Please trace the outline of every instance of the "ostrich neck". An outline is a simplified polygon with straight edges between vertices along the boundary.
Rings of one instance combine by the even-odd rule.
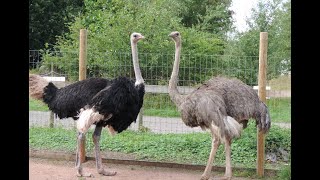
[[[173,67],[173,69],[169,83],[169,94],[172,101],[178,106],[181,104],[182,100],[182,96],[179,92],[177,87],[178,79],[179,68],[180,58],[181,47],[181,43],[180,41],[175,43],[175,59]]]
[[[139,65],[138,54],[137,47],[137,43],[131,42],[132,51],[132,55],[133,61],[134,71],[136,79],[135,85],[141,84],[145,82],[144,81],[142,77],[141,72]]]

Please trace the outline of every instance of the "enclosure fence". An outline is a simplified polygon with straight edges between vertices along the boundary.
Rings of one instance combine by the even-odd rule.
[[[136,123],[132,123],[129,129],[137,131],[142,129],[157,133],[180,133],[203,132],[199,127],[193,128],[188,127],[183,123],[175,106],[171,101],[168,94],[168,85],[172,70],[174,58],[174,54],[158,53],[139,53],[139,62],[146,87],[146,92],[142,109],[137,119]],[[259,56],[244,56],[181,54],[181,59],[179,71],[179,79],[178,86],[180,93],[189,93],[197,87],[214,76],[224,76],[237,78],[256,89],[258,85],[258,72]],[[29,50],[29,72],[40,75],[47,78],[59,87],[63,87],[78,81],[79,75],[79,53],[77,50],[73,51],[49,51]],[[284,101],[291,103],[291,84],[290,65],[288,60],[280,57],[268,57],[267,80],[267,103],[273,114],[271,118],[282,118],[284,113],[291,117],[289,112],[277,107]],[[88,52],[86,78],[96,77],[109,78],[114,78],[120,76],[135,78],[132,63],[131,53],[117,52]],[[56,117],[49,111],[37,111],[31,110],[29,113],[29,127],[55,127],[74,128],[75,124],[73,119],[60,119]]]

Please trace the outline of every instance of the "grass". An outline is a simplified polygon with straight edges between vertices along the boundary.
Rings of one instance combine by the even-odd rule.
[[[143,110],[144,115],[151,116],[168,117],[179,117],[180,115],[178,111],[174,108],[167,108],[169,107],[162,109],[153,109],[155,108],[144,109],[144,112]]]
[[[49,109],[47,105],[43,102],[32,98],[29,98],[29,111],[49,111]]]
[[[151,94],[147,93],[144,100],[143,111],[144,115],[150,116],[171,117],[179,117],[180,115],[175,106],[171,101],[168,95],[164,94]],[[291,122],[291,98],[274,98],[267,100],[267,105],[268,105],[272,122]],[[48,111],[48,107],[42,102],[31,98],[29,100],[29,111]]]
[[[271,118],[272,122],[284,122],[288,123],[291,122],[291,98],[272,98],[268,100],[267,101],[267,105],[268,105]]]
[[[282,75],[277,78],[270,80],[268,84],[269,84],[269,85],[272,89],[273,90],[291,90],[291,76],[287,75]]]
[[[281,180],[291,180],[291,163],[287,165],[282,167],[281,168],[278,174],[276,175],[278,175],[278,179]]]
[[[210,135],[206,133],[174,134],[154,134],[147,131],[142,132],[126,131],[115,136],[111,136],[104,130],[101,137],[101,151],[112,151],[130,154],[134,154],[138,160],[144,160],[183,163],[205,165],[211,148],[210,144],[211,142]],[[60,150],[74,153],[76,149],[76,129],[68,130],[61,128],[43,128],[33,127],[29,129],[29,147],[33,149]],[[234,140],[232,144],[232,165],[234,166],[255,168],[256,164],[256,129],[253,122],[249,120],[248,128],[244,130],[242,136],[238,139]],[[146,94],[144,106],[144,114],[151,116],[178,117],[179,113],[171,102],[168,96],[162,95],[154,95]],[[273,125],[266,137],[266,152],[272,152],[279,155],[279,148],[285,149],[290,155],[291,147],[291,131],[274,126]],[[291,122],[291,98],[279,98],[277,99],[271,99],[267,101],[270,111],[271,117],[273,122]],[[291,166],[280,157],[278,163],[265,163],[265,167],[279,169],[279,172],[274,179],[279,180],[291,179]],[[48,111],[48,107],[43,102],[29,98],[29,110],[38,111]],[[218,149],[214,165],[224,166],[225,161],[224,148],[222,144]],[[89,153],[93,153],[92,130],[89,130],[87,137],[86,150]],[[248,177],[254,177],[256,172],[242,171],[240,172],[234,171],[235,176]]]
[[[101,137],[101,151],[110,151],[134,154],[138,160],[146,160],[181,163],[196,164],[205,165],[208,158],[211,147],[211,137],[209,133],[169,134],[157,134],[149,132],[138,132],[128,130],[111,137],[107,131],[103,131]],[[76,149],[76,130],[72,129],[35,127],[29,128],[29,147],[33,149],[54,150],[61,150],[74,153]],[[256,168],[256,140],[256,129],[253,122],[248,124],[248,128],[243,131],[241,138],[234,140],[232,144],[232,161],[233,165]],[[278,160],[280,164],[283,160],[280,154],[279,148],[286,150],[290,155],[291,147],[291,131],[273,126],[266,138],[266,152],[272,152],[279,155]],[[224,146],[220,145],[216,155],[215,165],[224,166],[225,161]],[[93,152],[92,129],[87,134],[86,151]],[[270,167],[276,167],[275,164],[265,164]]]

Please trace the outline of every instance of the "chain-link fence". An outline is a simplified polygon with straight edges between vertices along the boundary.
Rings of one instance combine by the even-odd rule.
[[[143,128],[156,133],[176,133],[201,132],[201,128],[191,128],[184,125],[175,106],[170,100],[167,89],[172,70],[174,58],[174,54],[148,53],[139,53],[139,59],[140,67],[146,86],[146,91],[143,108],[138,117],[137,122],[132,124],[129,129],[136,130]],[[254,88],[258,85],[258,75],[259,57],[251,57],[219,55],[198,55],[182,54],[179,72],[179,80],[178,85],[181,93],[187,93],[191,91],[202,83],[214,76],[221,75],[231,77],[236,77]],[[29,69],[31,73],[35,73],[51,79],[59,88],[78,81],[78,76],[79,64],[78,59],[79,55],[77,51],[63,52],[49,51],[45,52],[34,50],[29,50]],[[285,122],[291,122],[291,108],[287,106],[283,109],[283,104],[291,104],[291,85],[290,66],[286,60],[278,57],[268,57],[267,80],[267,103],[269,107],[272,121]],[[120,76],[125,76],[134,78],[134,72],[130,53],[109,53],[105,52],[97,53],[88,53],[87,68],[87,78],[93,77],[114,78]],[[55,127],[60,126],[68,128],[74,127],[75,124],[73,119],[59,119],[55,117],[49,111],[29,110],[29,126],[48,126]]]

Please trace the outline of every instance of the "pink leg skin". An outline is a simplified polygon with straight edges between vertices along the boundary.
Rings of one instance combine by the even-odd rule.
[[[79,132],[78,134],[77,141],[77,145],[76,158],[76,162],[77,176],[80,177],[94,177],[93,174],[89,173],[84,173],[83,171],[82,164],[80,160],[81,159],[80,156],[80,148],[81,140],[83,139],[84,135],[84,134]]]
[[[102,164],[102,160],[100,152],[100,147],[99,143],[102,127],[100,126],[96,126],[96,127],[93,134],[93,140],[95,147],[96,166],[98,173],[105,176],[113,176],[117,174],[117,172],[113,171],[107,171],[103,168]]]
[[[226,160],[226,164],[225,177],[227,180],[231,180],[232,175],[231,160],[231,139],[226,137],[225,142],[225,150]]]
[[[231,139],[230,139],[226,137],[225,140],[225,148],[226,164],[225,175],[221,177],[216,177],[212,180],[231,180],[232,176],[231,159]]]
[[[212,140],[212,145],[210,155],[204,172],[201,177],[201,180],[208,180],[210,178],[210,174],[212,169],[212,164],[214,160],[216,153],[217,150],[220,144],[220,140],[218,136],[214,133],[214,130],[211,126],[211,130]]]

